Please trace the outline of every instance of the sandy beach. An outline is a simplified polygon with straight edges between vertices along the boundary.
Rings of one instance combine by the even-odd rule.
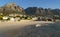
[[[0,22],[0,31],[2,31],[12,29],[19,28],[29,25],[39,24],[43,24],[48,23],[46,24],[50,23],[54,23],[54,22],[42,21],[36,21],[26,20],[22,20],[20,21],[14,21],[16,22],[12,21],[4,22]]]
[[[52,23],[53,25],[54,22],[42,21],[36,21],[26,20],[23,20],[19,21],[15,21],[17,22],[12,21],[4,22],[0,22],[0,36],[4,37],[5,36],[8,34],[8,37],[11,36],[12,36],[12,33],[13,35],[15,31],[19,29],[25,27],[23,26],[34,25],[39,24],[43,24],[48,23],[46,24]],[[8,31],[10,32],[7,32]],[[15,35],[16,35],[16,34],[15,33]]]
[[[13,26],[18,26],[22,27],[27,25],[38,24],[39,23],[40,24],[49,23],[53,23],[55,22],[43,21],[38,21],[26,20],[22,20],[20,21],[10,21],[6,22],[8,21],[2,22],[0,22],[0,28],[8,27]]]

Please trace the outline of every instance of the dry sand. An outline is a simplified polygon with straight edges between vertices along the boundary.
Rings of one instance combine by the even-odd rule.
[[[12,21],[4,22],[0,22],[0,28],[2,28],[14,26],[18,26],[22,27],[27,25],[38,24],[39,23],[40,24],[49,23],[53,23],[55,22],[43,21],[36,21],[26,20],[22,20],[20,21],[14,21],[16,22]]]

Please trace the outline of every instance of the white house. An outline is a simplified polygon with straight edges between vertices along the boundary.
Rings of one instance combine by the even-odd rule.
[[[5,16],[4,15],[3,20],[7,20],[9,18]]]
[[[36,17],[32,18],[32,20],[39,20],[37,19],[39,18]]]
[[[24,16],[20,14],[19,16],[21,17]]]
[[[10,21],[16,21],[20,20],[20,18],[16,18],[10,17]]]
[[[14,21],[15,19],[14,18],[10,18],[10,21]]]

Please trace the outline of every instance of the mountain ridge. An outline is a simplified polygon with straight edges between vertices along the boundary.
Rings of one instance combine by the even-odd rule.
[[[24,14],[29,15],[42,16],[48,16],[51,15],[49,16],[58,15],[60,16],[60,9],[54,9],[48,8],[36,7],[29,7],[25,9],[21,7],[15,3],[9,3],[7,4],[3,5],[5,6],[0,7],[0,13],[3,13],[3,15],[16,14]]]

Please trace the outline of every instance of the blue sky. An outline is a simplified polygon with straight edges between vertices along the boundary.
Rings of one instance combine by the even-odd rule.
[[[59,8],[60,10],[60,0],[0,0],[0,6],[4,6],[2,5],[9,3],[14,2],[18,5],[19,5],[24,8],[31,7],[37,7],[50,8]]]

